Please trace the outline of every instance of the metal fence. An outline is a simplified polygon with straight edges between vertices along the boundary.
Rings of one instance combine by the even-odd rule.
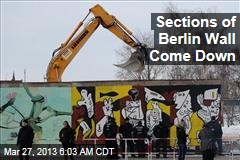
[[[159,146],[155,143],[160,140],[160,144],[163,140],[167,141],[167,145],[166,154],[169,160],[178,160],[178,149],[177,140],[175,139],[143,138],[139,139],[135,138],[131,138],[126,139],[126,138],[121,139],[117,138],[109,139],[104,139],[94,138],[92,139],[85,139],[86,144],[81,144],[74,146],[79,150],[82,148],[89,149],[89,153],[94,153],[90,155],[83,155],[79,154],[73,155],[82,159],[92,159],[90,160],[106,159],[107,152],[103,153],[103,148],[113,147],[117,147],[117,154],[122,158],[120,159],[130,160],[132,156],[138,157],[134,159],[139,159],[139,155],[146,160],[151,160],[156,159],[157,154],[161,153],[160,154],[162,160],[163,154],[163,146],[160,145],[160,153],[157,149]],[[222,140],[223,149],[222,156],[216,158],[216,160],[240,160],[240,138],[227,138]],[[35,154],[35,157],[30,157],[37,159],[45,157],[45,159],[52,160],[59,157],[64,155],[64,151],[62,149],[62,144],[46,144],[36,146],[46,149],[46,155],[42,156],[36,157],[36,152],[31,152]],[[200,160],[202,156],[201,154],[200,147],[195,145],[196,146],[187,145],[186,160]],[[58,148],[59,154],[55,156],[48,154],[49,148],[52,152],[54,148]],[[5,156],[0,150],[0,160],[2,156],[4,160],[10,156]],[[100,148],[99,152],[103,154],[96,154],[98,152],[92,152],[91,148],[96,151],[96,148]],[[117,144],[114,146],[106,146],[106,142],[114,142],[109,144]],[[133,144],[134,150],[130,150],[129,142]],[[10,145],[11,149],[12,147],[17,145]],[[70,149],[71,153],[74,151]],[[192,138],[190,141],[194,141]]]
[[[144,138],[140,139],[134,138],[128,139],[130,138],[123,138],[121,139],[85,139],[89,142],[91,141],[94,147],[100,146],[99,145],[99,141],[107,143],[107,141],[115,141],[118,145],[118,155],[120,155],[122,160],[123,159],[128,160],[132,155],[139,156],[144,155],[145,159],[151,160],[157,156],[157,154],[160,154],[161,158],[163,155],[163,146],[160,145],[160,152],[155,148],[158,147],[156,144],[157,141],[166,140],[168,145],[167,146],[166,153],[167,157],[173,160],[177,160],[178,158],[178,149],[177,140],[175,139],[170,139],[150,138],[152,139]],[[230,138],[226,139],[222,139],[222,145],[223,149],[220,156],[224,156],[224,160],[236,160],[236,156],[240,160],[239,155],[240,157],[240,138]],[[195,146],[187,145],[187,147],[186,156],[191,157],[191,156],[196,157],[196,156],[201,157],[201,153],[200,146]],[[131,141],[132,141],[134,145],[134,152],[129,151],[129,144],[127,144]],[[138,147],[142,147],[144,150],[143,152],[139,152],[137,149]],[[124,142],[124,149],[121,147]],[[94,159],[98,159],[98,158],[97,154]],[[137,146],[140,144],[142,144],[141,146]],[[141,141],[141,143],[138,142]],[[170,143],[171,140],[171,145]]]

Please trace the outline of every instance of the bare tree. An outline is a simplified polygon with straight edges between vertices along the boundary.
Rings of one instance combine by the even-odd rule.
[[[222,90],[222,99],[235,99],[240,97],[240,89],[239,85],[240,75],[240,65],[183,65],[169,66],[168,78],[173,79],[179,79],[177,80],[184,79],[216,79],[221,80]],[[200,36],[202,41],[200,47],[207,53],[212,52],[216,52],[220,53],[226,50],[226,45],[210,45],[205,42],[204,33],[216,33],[216,28],[207,27],[197,28],[192,29],[181,27],[183,28],[171,28],[167,31],[172,35],[183,35],[183,33],[192,33],[192,35],[196,35]],[[196,49],[194,45],[187,45],[182,44],[178,45],[171,45],[167,46],[169,51],[182,49],[183,52],[188,52]],[[173,7],[169,7],[168,10],[171,14],[172,19],[179,18],[181,17],[181,13],[180,13]],[[240,56],[240,46],[232,46],[228,45],[228,50]],[[217,31],[220,35],[225,35],[229,32],[229,28],[219,27]],[[199,18],[208,18],[206,14],[200,14],[204,11],[200,11]]]
[[[146,65],[145,70],[141,73],[130,72],[122,69],[119,69],[116,74],[117,78],[127,80],[129,79],[134,80],[144,80],[167,79],[172,79],[176,80],[187,79],[195,80],[216,79],[221,80],[222,90],[222,99],[239,99],[240,95],[240,65],[167,65],[155,65],[157,66]],[[198,28],[193,29],[181,27],[182,28],[169,28],[169,33],[173,35],[187,33],[191,32],[193,35],[197,35],[201,37],[201,40],[205,40],[204,33],[216,32],[215,28],[208,27]],[[149,47],[149,48],[153,47],[153,33],[139,33],[137,37]],[[226,46],[224,45],[210,45],[203,42],[200,47],[205,50],[206,53],[214,51],[216,52],[220,52],[224,50]],[[170,45],[167,49],[167,51],[179,50],[180,49],[185,52],[196,49],[194,45],[183,45]],[[117,51],[116,51],[121,59],[120,63],[127,60],[131,54],[131,49],[128,47],[124,47]],[[179,14],[179,9],[174,5],[170,4],[165,13],[171,13],[172,20],[173,19],[182,17],[180,12]],[[226,28],[218,28],[219,30],[217,32],[221,35],[226,35],[229,30]],[[240,46],[233,48],[228,48],[228,50],[234,52],[240,56]],[[203,17],[197,17],[200,18],[209,18],[204,14],[198,14]],[[204,12],[215,12],[213,9],[209,10],[209,9]],[[198,13],[203,13],[204,11],[199,10]]]
[[[137,72],[133,72],[119,68],[117,72],[116,71],[116,76],[118,79],[129,80],[150,80],[161,79],[165,77],[166,77],[167,73],[166,68],[168,67],[161,65],[150,65],[146,64],[145,67],[145,68],[141,73]],[[153,47],[153,34],[149,32],[150,33],[141,33],[139,32],[137,36],[140,41],[148,47],[150,48]],[[117,54],[120,59],[119,64],[126,61],[130,56],[132,52],[130,47],[126,46],[125,46],[120,49],[116,51]]]
[[[236,125],[240,124],[240,100],[226,100],[224,103],[223,111],[223,115],[225,120],[225,123],[228,125],[226,126]]]

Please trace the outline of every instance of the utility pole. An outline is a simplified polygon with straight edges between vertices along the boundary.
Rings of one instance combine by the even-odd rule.
[[[24,82],[26,82],[26,69],[24,69]]]

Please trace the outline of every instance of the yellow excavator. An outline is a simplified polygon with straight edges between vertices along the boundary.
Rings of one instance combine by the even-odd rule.
[[[52,58],[47,69],[46,77],[47,82],[61,82],[61,78],[64,71],[68,65],[77,54],[79,51],[94,32],[98,28],[100,24],[105,28],[112,32],[112,33],[123,41],[135,50],[131,55],[128,61],[122,64],[118,64],[115,66],[128,70],[135,72],[141,72],[144,68],[144,62],[147,55],[145,47],[133,36],[131,31],[129,30],[120,22],[112,15],[108,13],[98,4],[88,10],[90,11],[83,20],[77,26],[65,42],[61,44],[58,48],[53,51]],[[91,12],[94,16],[86,26],[87,27],[83,27],[84,22],[90,14]]]

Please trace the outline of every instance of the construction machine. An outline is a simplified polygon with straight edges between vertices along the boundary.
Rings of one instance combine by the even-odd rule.
[[[128,61],[122,64],[118,64],[115,66],[128,70],[135,72],[141,72],[144,68],[144,62],[147,54],[144,46],[133,36],[132,32],[128,29],[117,19],[112,15],[108,13],[98,4],[88,10],[90,11],[83,20],[77,26],[65,42],[61,44],[58,48],[53,51],[52,57],[47,69],[46,78],[47,82],[61,82],[61,78],[64,71],[68,65],[91,36],[94,32],[99,26],[101,24],[105,28],[112,32],[112,33],[123,41],[135,50],[131,55]],[[91,13],[94,15],[91,19],[89,23],[84,26],[84,22]]]

